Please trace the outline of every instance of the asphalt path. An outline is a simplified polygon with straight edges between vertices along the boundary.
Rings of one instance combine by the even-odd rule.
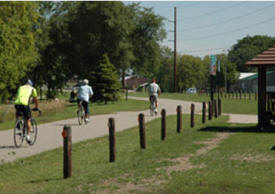
[[[118,112],[114,114],[108,114],[92,116],[90,118],[90,122],[86,125],[79,125],[76,118],[58,121],[39,125],[38,128],[38,136],[35,145],[29,146],[25,142],[21,148],[15,148],[13,140],[13,129],[0,132],[0,162],[6,162],[15,160],[19,158],[26,157],[50,150],[63,146],[63,139],[61,135],[64,125],[70,125],[72,129],[72,139],[73,143],[79,142],[84,140],[97,138],[108,134],[108,119],[112,116],[115,120],[116,131],[121,131],[138,125],[138,115],[142,112],[145,116],[145,122],[150,121],[161,116],[150,116],[149,109],[144,111],[126,112]],[[167,115],[176,115],[176,106],[181,105],[183,113],[190,113],[191,103],[195,103],[195,114],[201,113],[202,103],[191,102],[179,100],[163,99],[159,99],[159,111],[164,108]],[[229,116],[229,122],[234,123],[257,123],[257,115],[225,114]],[[148,98],[136,97],[128,97],[132,99],[143,100],[148,101]],[[149,101],[148,106],[149,108]]]
[[[158,116],[150,116],[149,110],[144,111],[126,112],[118,112],[114,114],[108,114],[92,116],[90,118],[90,122],[86,125],[78,125],[77,118],[69,119],[43,124],[38,125],[38,136],[35,145],[29,146],[25,142],[21,148],[15,148],[13,140],[13,129],[2,131],[0,133],[0,162],[6,162],[15,160],[19,158],[26,157],[40,153],[57,148],[63,146],[63,139],[61,135],[64,125],[70,125],[72,129],[72,139],[73,143],[79,142],[85,140],[103,136],[108,134],[108,128],[107,124],[110,117],[113,117],[115,120],[116,131],[121,131],[138,125],[138,113],[144,113],[146,122],[160,117],[160,113]],[[188,102],[179,100],[163,99],[159,99],[159,103],[160,105],[159,110],[165,108],[167,115],[176,115],[176,108],[178,105],[182,105],[182,113],[190,113],[191,102]],[[195,103],[195,113],[201,112],[202,104],[200,103]],[[148,98],[144,98],[130,97],[134,99],[144,100],[148,100]],[[149,101],[148,106],[149,108]]]

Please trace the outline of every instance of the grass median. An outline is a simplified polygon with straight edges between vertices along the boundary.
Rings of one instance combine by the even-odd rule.
[[[183,130],[181,134],[176,134],[176,116],[167,117],[167,137],[165,141],[160,141],[160,118],[146,124],[146,130],[147,150],[141,150],[139,146],[139,134],[137,126],[116,134],[116,159],[115,163],[109,163],[108,136],[74,144],[72,153],[73,161],[73,172],[71,178],[64,180],[62,167],[63,163],[62,149],[57,149],[10,163],[0,165],[0,193],[105,193],[127,193],[131,192],[138,193],[271,193],[275,192],[275,185],[271,182],[275,177],[274,162],[275,152],[270,151],[275,135],[271,133],[255,133],[255,126],[245,125],[234,125],[226,123],[227,117],[221,117],[205,124],[201,125],[201,116],[195,115],[196,127],[190,128],[190,115],[183,115]]]
[[[70,103],[64,100],[59,100],[57,101],[53,100],[51,101],[40,101],[39,106],[43,113],[40,117],[37,117],[37,113],[34,112],[33,115],[39,124],[44,123],[51,122],[59,120],[67,119],[76,117],[77,105],[76,103]],[[138,111],[148,109],[148,102],[136,100],[129,99],[127,100],[121,100],[116,102],[105,104],[90,103],[90,109],[91,115],[106,114],[122,111]],[[14,105],[2,105],[0,108],[1,115],[0,126],[0,130],[4,130],[9,129],[14,127],[15,119],[15,112]]]
[[[228,93],[226,99],[225,97],[221,98],[222,104],[222,109],[223,113],[242,114],[257,114],[257,102],[255,99],[255,97],[253,93],[250,100],[248,94],[246,94],[246,99],[244,99],[244,94],[242,95],[242,99],[239,99],[239,96],[236,100],[236,95],[234,95],[234,99],[232,98],[232,94],[230,94],[230,99]],[[201,102],[205,101],[206,102],[210,101],[210,97],[205,94],[199,95],[201,94],[197,94],[177,93],[162,93],[160,97],[160,98],[173,99],[182,100],[186,101]],[[142,97],[148,97],[148,93],[146,92],[133,92],[128,94],[131,96]],[[217,99],[217,93],[214,98]]]

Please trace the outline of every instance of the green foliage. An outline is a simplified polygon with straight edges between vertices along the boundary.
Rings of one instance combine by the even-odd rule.
[[[2,102],[13,95],[15,95],[17,87],[22,83],[22,79],[28,76],[28,74],[32,69],[35,65],[38,57],[38,55],[35,43],[35,37],[37,30],[39,15],[37,11],[37,4],[30,2],[0,2],[0,102]]]
[[[119,81],[118,76],[113,64],[112,65],[110,61],[107,54],[103,54],[103,58],[92,73],[91,76],[91,81],[94,93],[93,98],[94,101],[105,102],[105,104],[109,101],[117,101],[119,98],[119,93],[121,86]]]
[[[160,16],[155,15],[152,8],[141,8],[138,4],[131,5],[134,13],[135,11],[134,24],[135,28],[131,36],[131,37],[135,59],[132,65],[132,67],[136,72],[149,78],[155,76],[161,64],[160,58],[161,48],[159,42],[165,38],[166,34],[164,28],[163,29],[164,23],[163,24],[164,18]]]
[[[225,80],[226,78],[227,91],[229,91],[232,89],[232,85],[234,85],[237,80],[239,76],[239,74],[236,67],[236,64],[231,62],[228,58],[228,56],[224,54],[221,54],[217,55],[217,61],[221,61],[220,62],[220,72],[218,72],[218,62],[217,63],[217,67],[216,76],[213,78],[215,79],[214,82],[215,86],[219,86],[220,88],[224,88],[224,92],[225,90]],[[210,60],[210,56],[206,56],[204,59],[204,60],[207,65],[208,69],[207,68],[207,73],[209,73]]]
[[[170,48],[166,47],[162,47],[164,48],[161,48],[161,64],[158,70],[156,78],[157,78],[157,81],[161,87],[162,92],[171,92],[173,88],[173,53]]]
[[[237,44],[233,45],[231,50],[229,51],[228,56],[229,60],[237,65],[237,70],[241,72],[245,72],[253,70],[256,70],[245,66],[245,63],[255,57],[256,55],[261,53],[268,48],[273,46],[275,43],[275,38],[266,36],[255,35],[257,36],[250,37],[252,36],[248,36],[238,41]]]
[[[180,85],[179,83],[179,88],[181,91],[191,87],[200,88],[206,88],[208,84],[209,70],[209,64],[205,63],[199,57],[195,57],[188,55],[183,55],[185,56],[180,56],[178,60],[177,67],[178,71],[177,72],[178,82],[183,83]]]

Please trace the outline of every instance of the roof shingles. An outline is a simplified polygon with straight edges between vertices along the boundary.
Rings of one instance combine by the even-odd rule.
[[[275,44],[274,47],[268,49],[251,60],[247,62],[246,61],[246,65],[258,66],[261,65],[275,65]]]

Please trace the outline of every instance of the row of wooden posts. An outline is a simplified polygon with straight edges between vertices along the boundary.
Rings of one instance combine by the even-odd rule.
[[[64,149],[63,147],[64,154],[62,159],[64,159],[63,164],[63,172],[64,178],[69,178],[72,174],[72,141],[71,126],[65,125],[62,132]],[[108,121],[109,133],[109,161],[113,163],[116,159],[116,151],[115,128],[115,119],[110,117]],[[140,140],[140,145],[141,149],[146,149],[146,137],[145,122],[145,118],[143,113],[138,115],[139,132]],[[221,115],[221,101],[219,98],[218,105],[216,100],[212,101],[214,102],[208,101],[208,120],[212,120],[213,116],[217,118],[217,117]],[[161,140],[165,141],[166,135],[166,110],[162,108],[161,113]],[[177,127],[176,129],[177,133],[181,133],[182,129],[182,106],[178,105],[176,110],[177,112]],[[190,125],[192,129],[195,125],[195,105],[191,103],[191,112]],[[204,101],[202,104],[202,123],[206,123],[206,104]]]
[[[254,93],[248,92],[250,93],[235,92],[231,93],[227,93],[219,92],[221,93],[217,93],[214,95],[220,97],[218,98],[230,99],[243,100],[241,99],[248,100],[257,100],[258,95],[256,94],[258,93]],[[206,96],[210,96],[210,93],[206,93],[205,92]],[[202,95],[204,94],[199,94]]]

